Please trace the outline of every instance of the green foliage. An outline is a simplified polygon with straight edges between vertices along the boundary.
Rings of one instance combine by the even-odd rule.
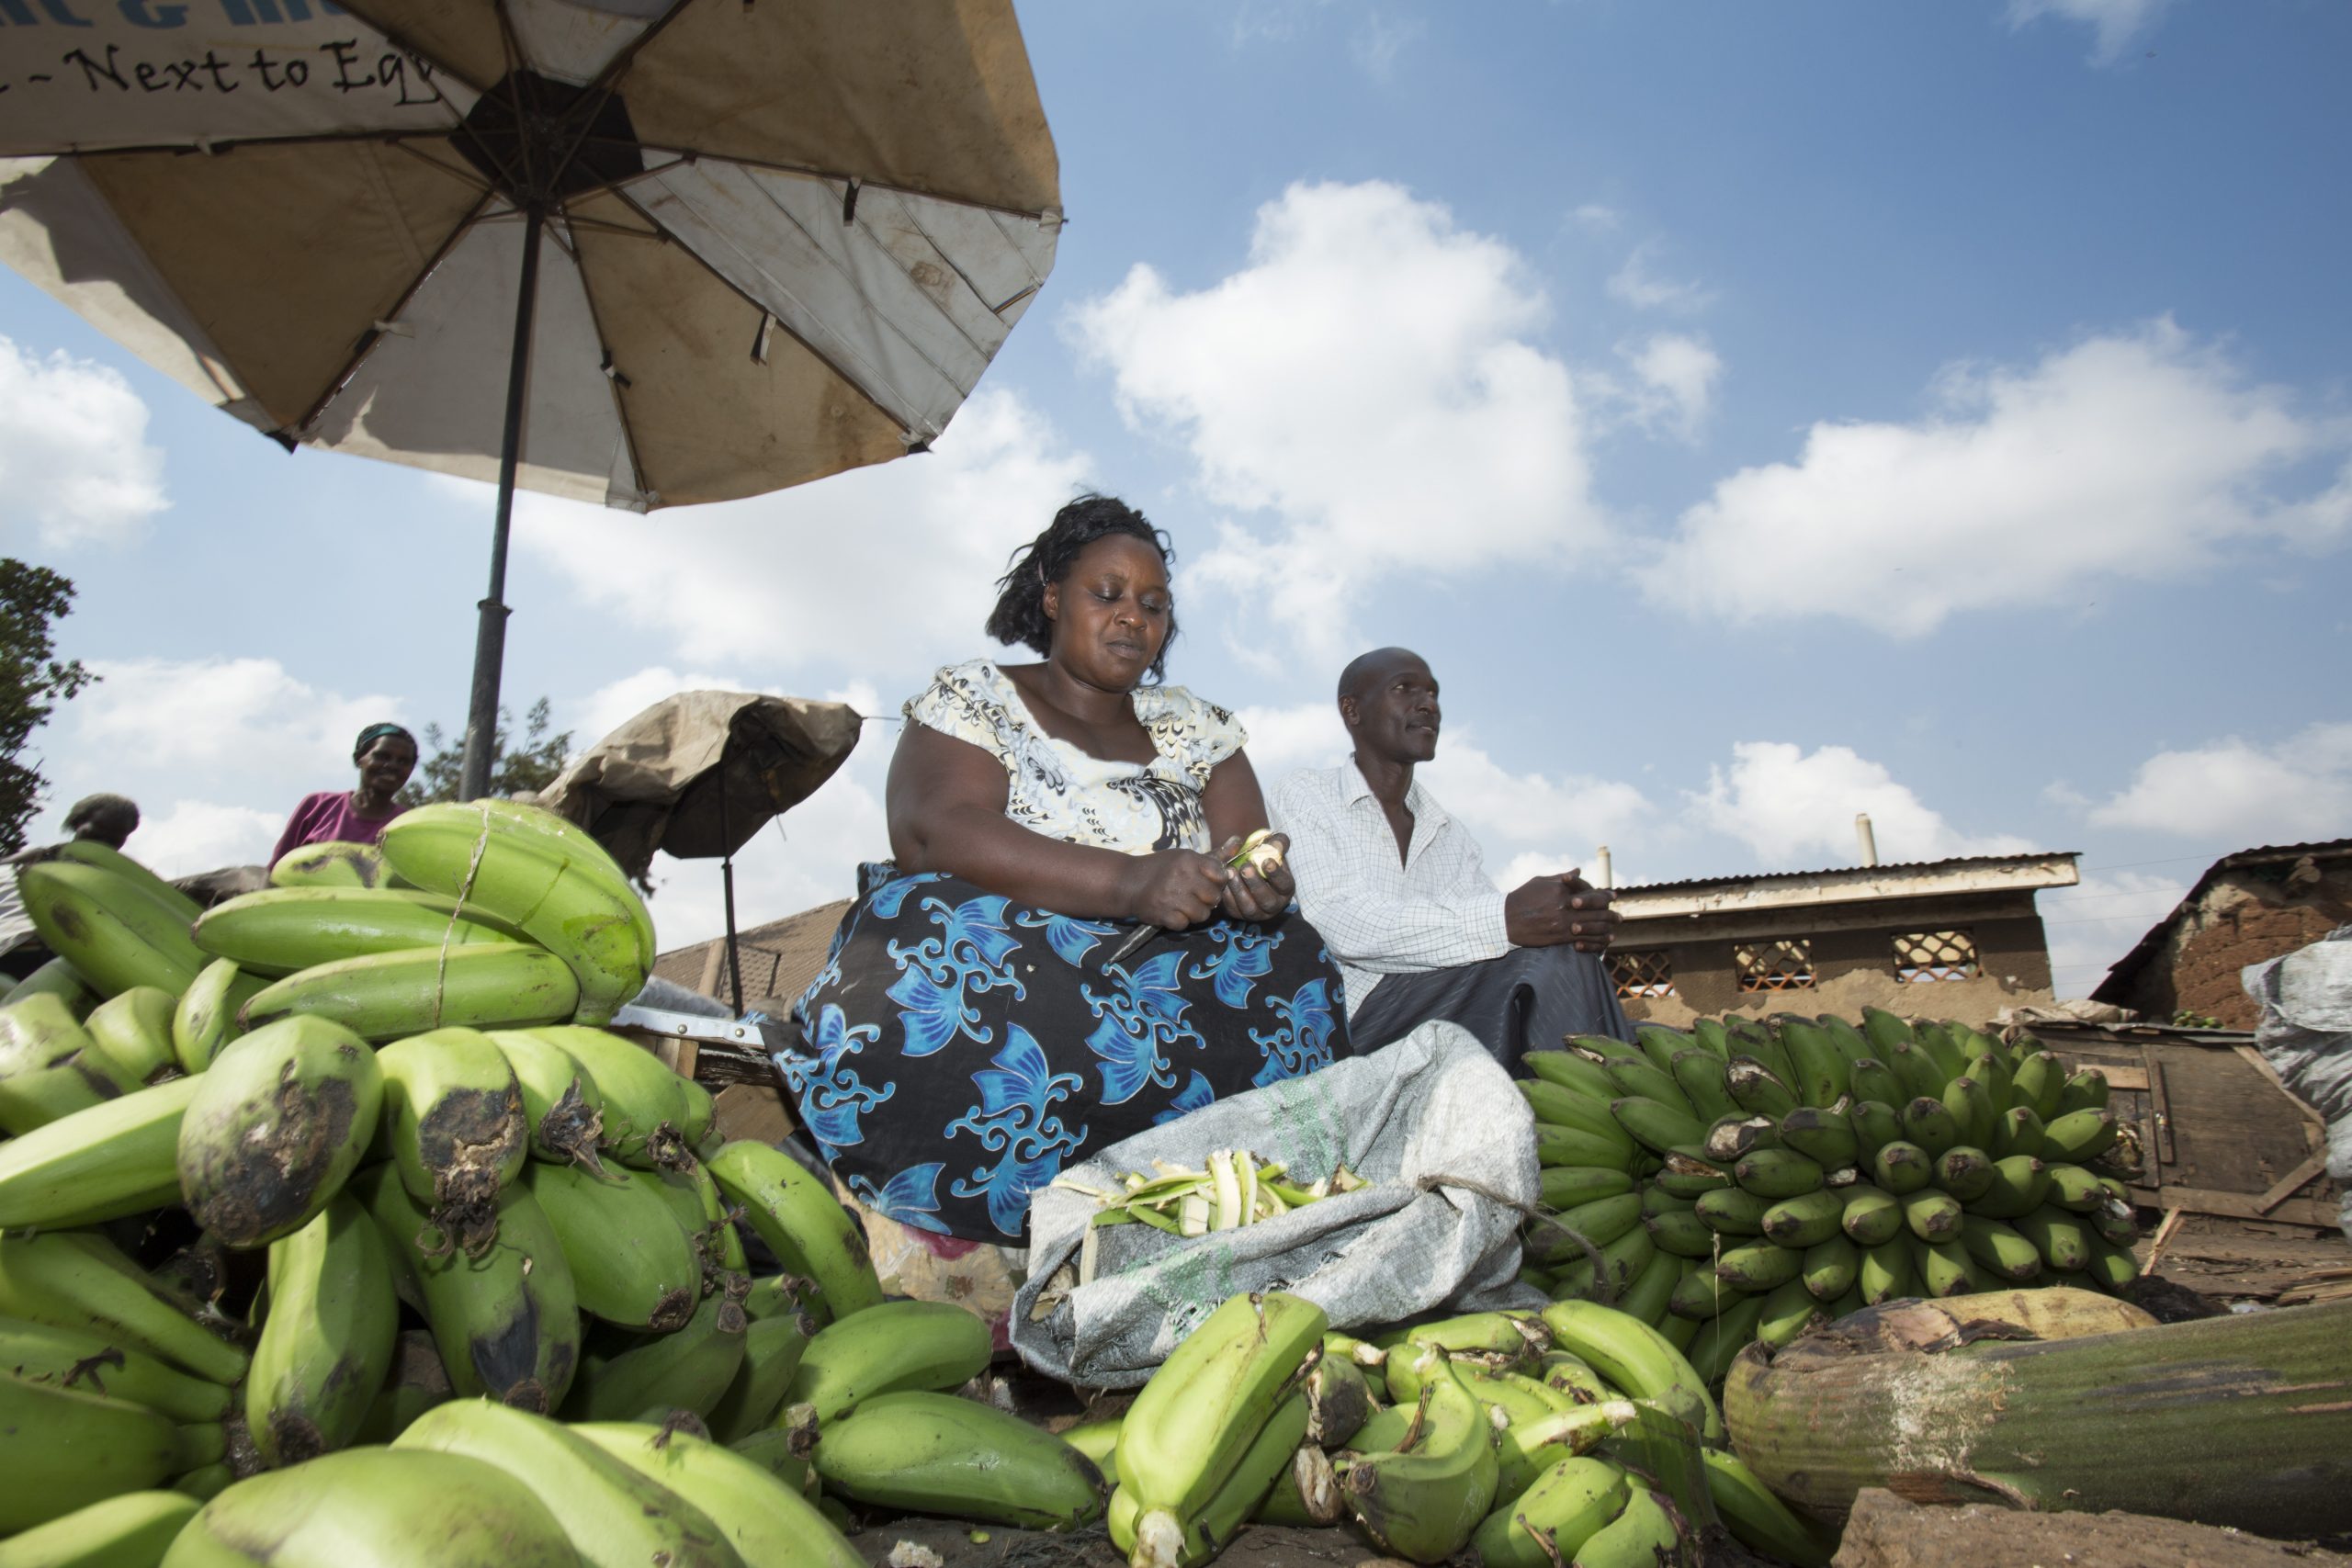
[[[33,731],[50,717],[57,704],[74,697],[94,678],[78,660],[60,662],[55,657],[51,625],[70,613],[74,589],[71,581],[51,570],[13,558],[0,558],[0,856],[23,849],[28,824],[40,807],[47,786],[40,773],[21,757]]]
[[[527,711],[523,745],[512,750],[508,744],[512,713],[502,705],[494,738],[489,793],[503,797],[543,789],[560,774],[571,743],[572,731],[551,733],[551,705],[543,695]],[[446,739],[439,726],[427,723],[423,731],[427,752],[409,783],[395,798],[403,808],[458,798],[462,767],[463,734]]]

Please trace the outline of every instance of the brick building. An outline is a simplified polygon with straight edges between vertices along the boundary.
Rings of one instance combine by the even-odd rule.
[[[1622,923],[1609,959],[1629,1016],[1672,1024],[1725,1012],[1833,1011],[1852,1018],[1862,1006],[1984,1023],[2003,1007],[2052,1001],[2052,973],[2035,892],[2078,883],[2075,852],[1974,857],[1625,886],[1615,889]]]
[[[2222,857],[2205,871],[2173,911],[2148,931],[2092,993],[2093,999],[2126,1007],[2156,1022],[2170,1022],[2182,1012],[2214,1021],[2217,1027],[2250,1031],[2258,1021],[2258,1010],[2239,986],[2243,967],[2294,951],[2352,921],[2352,839],[2334,841],[2248,849]]]

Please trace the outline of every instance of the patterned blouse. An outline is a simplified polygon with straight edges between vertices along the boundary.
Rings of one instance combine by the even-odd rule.
[[[1216,764],[1244,748],[1247,734],[1230,712],[1197,698],[1183,687],[1139,686],[1131,695],[1135,713],[1158,753],[1148,764],[1097,758],[1042,730],[1015,685],[994,661],[983,659],[941,669],[930,687],[903,705],[908,719],[985,750],[999,760],[1008,774],[1007,818],[1040,833],[1064,841],[1136,853],[1181,847],[1204,852],[1213,847],[1200,796]]]

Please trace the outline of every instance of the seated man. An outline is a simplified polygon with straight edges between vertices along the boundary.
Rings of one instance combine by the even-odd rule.
[[[1477,843],[1413,777],[1415,765],[1434,757],[1440,725],[1438,682],[1423,659],[1394,647],[1364,654],[1349,663],[1339,682],[1338,706],[1354,745],[1353,759],[1335,768],[1295,772],[1267,801],[1272,824],[1291,838],[1290,862],[1303,914],[1323,938],[1344,977],[1351,1038],[1360,1053],[1385,1044],[1432,1018],[1464,1025],[1512,1070],[1527,1050],[1557,1048],[1566,1033],[1600,1033],[1629,1040],[1633,1032],[1601,960],[1616,922],[1609,892],[1593,889],[1576,874],[1538,876],[1506,895],[1487,877]]]

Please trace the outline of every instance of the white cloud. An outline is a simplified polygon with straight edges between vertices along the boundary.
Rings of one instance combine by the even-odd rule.
[[[1346,615],[1366,587],[1384,577],[1574,561],[1603,541],[1606,521],[1589,491],[1587,418],[1567,366],[1530,341],[1548,318],[1548,304],[1519,254],[1500,240],[1459,230],[1447,209],[1387,183],[1296,185],[1260,209],[1247,265],[1207,288],[1182,294],[1149,265],[1137,265],[1115,290],[1076,307],[1070,324],[1082,352],[1113,372],[1119,406],[1132,426],[1182,442],[1195,462],[1200,487],[1214,503],[1261,517],[1229,522],[1194,567],[1196,582],[1255,594],[1269,573],[1286,586],[1268,607],[1317,656],[1334,657],[1354,640]]]
[[[1724,370],[1721,358],[1702,337],[1679,333],[1657,333],[1639,344],[1620,348],[1620,355],[1627,361],[1638,384],[1633,399],[1633,418],[1645,427],[1663,427],[1685,440],[1693,440],[1712,408],[1714,390]]]
[[[1418,775],[1451,813],[1473,829],[1486,857],[1490,876],[1506,890],[1540,873],[1592,867],[1592,850],[1602,844],[1623,844],[1630,835],[1652,825],[1656,810],[1641,791],[1630,784],[1587,775],[1514,773],[1462,735],[1449,735],[1442,741],[1436,760],[1418,770]]]
[[[2324,549],[2352,527],[2352,477],[2316,496],[2279,498],[2265,491],[2290,463],[2341,454],[2352,430],[2299,415],[2284,389],[2249,385],[2222,354],[2162,318],[2132,333],[2090,339],[2023,369],[1953,366],[1938,379],[1935,412],[1916,423],[1815,423],[1798,462],[1746,468],[1717,483],[1711,497],[1683,513],[1672,538],[1638,577],[1652,602],[1747,619],[1805,611],[1848,616],[1894,636],[1922,636],[1956,613],[1990,608],[2076,604],[2107,580],[2172,578],[2208,565],[2231,543],[2261,538]]]
[[[1714,291],[1693,280],[1670,278],[1657,271],[1652,262],[1656,245],[1646,242],[1632,251],[1618,270],[1609,279],[1605,288],[1611,297],[1638,309],[1690,313],[1700,311],[1714,302]]]
[[[2009,0],[2007,15],[2011,29],[2020,29],[2047,15],[2093,27],[2097,39],[2091,62],[2102,65],[2113,63],[2143,31],[2153,29],[2169,0]]]
[[[174,801],[159,814],[143,807],[141,824],[124,849],[151,869],[169,878],[188,875],[226,866],[264,864],[286,822],[286,812],[187,799]]]
[[[76,744],[135,760],[130,765],[150,769],[234,767],[247,773],[348,774],[352,741],[367,724],[401,718],[402,700],[380,694],[349,698],[322,691],[295,677],[275,660],[244,658],[179,661],[159,659],[90,661],[91,671],[101,678],[72,705]]]
[[[569,726],[575,736],[575,755],[591,748],[623,723],[662,700],[687,691],[764,692],[768,694],[782,694],[729,676],[697,672],[682,673],[664,665],[645,668],[605,685],[571,706]]]
[[[2228,842],[2242,847],[2332,838],[2352,829],[2352,721],[2315,723],[2279,745],[2265,749],[2233,736],[2203,747],[2160,752],[2141,764],[2131,785],[2090,810],[2088,819],[2093,826],[2140,829]]]
[[[51,550],[89,542],[113,545],[137,536],[150,517],[165,508],[162,451],[145,442],[148,409],[124,378],[110,367],[55,353],[42,358],[0,335],[0,536],[14,549],[23,549],[27,534]]]
[[[1269,792],[1294,770],[1332,766],[1348,756],[1351,748],[1333,699],[1278,708],[1244,706],[1235,713],[1248,736],[1247,753],[1263,789]]]
[[[2179,902],[2187,888],[2179,879],[2138,871],[2120,871],[2103,874],[2086,874],[2076,887],[2038,894],[2037,908],[2043,919],[2056,995],[2062,998],[2085,998],[2102,982],[2109,968],[2134,946],[2140,938]]]
[[[1399,17],[1379,9],[1365,14],[1350,38],[1350,51],[1359,67],[1375,81],[1385,83],[1393,78],[1397,60],[1408,48],[1418,43],[1427,31],[1426,22],[1419,18]]]
[[[1015,393],[984,390],[970,398],[932,451],[758,498],[662,513],[652,519],[535,496],[518,498],[516,536],[519,545],[566,578],[591,605],[665,639],[679,660],[795,670],[854,660],[866,677],[901,681],[974,654],[985,641],[980,630],[1012,548],[1034,538],[1085,482],[1090,460],[1062,450],[1051,426]]]
[[[2022,852],[2030,847],[2026,840],[2007,835],[1974,836],[1961,832],[1881,765],[1843,746],[1824,746],[1809,753],[1792,742],[1743,741],[1734,744],[1731,767],[1711,769],[1707,790],[1686,796],[1690,814],[1696,824],[1744,841],[1770,870],[1859,863],[1855,816],[1870,815],[1882,863],[1933,860],[1963,855]]]
[[[1576,207],[1569,215],[1577,223],[1593,231],[1601,232],[1613,231],[1622,226],[1622,215],[1615,209],[1603,204],[1589,203]]]

